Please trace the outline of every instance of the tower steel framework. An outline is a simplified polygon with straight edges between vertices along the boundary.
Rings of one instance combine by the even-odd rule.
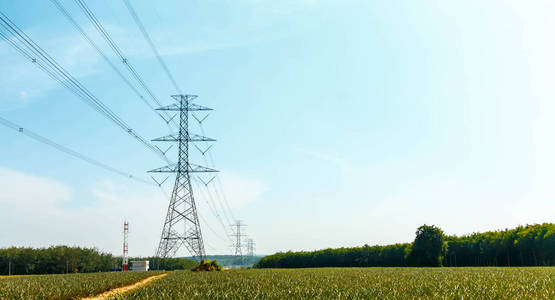
[[[237,219],[233,225],[232,224],[233,230],[233,232],[235,240],[233,245],[231,246],[235,248],[234,253],[235,256],[242,264],[243,260],[243,247],[242,238],[246,236],[241,232],[241,228],[247,226],[241,222],[243,221],[238,220]]]
[[[189,142],[208,142],[216,140],[189,132],[189,113],[196,111],[209,111],[213,109],[191,103],[198,96],[194,95],[174,95],[173,98],[178,102],[171,105],[157,108],[161,111],[175,111],[179,116],[179,132],[155,139],[152,141],[177,142],[178,146],[178,159],[176,163],[160,168],[148,171],[152,173],[176,173],[175,182],[170,201],[156,256],[162,258],[172,257],[183,244],[193,256],[201,260],[205,259],[206,255],[196,206],[191,181],[191,173],[219,172],[217,170],[189,163]],[[179,226],[181,222],[184,226]]]
[[[253,256],[254,258],[255,244],[254,239],[250,238],[247,240],[247,256],[252,258]]]

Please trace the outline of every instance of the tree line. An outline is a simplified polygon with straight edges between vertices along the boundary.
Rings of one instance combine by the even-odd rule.
[[[448,246],[443,258],[443,265],[448,266],[555,266],[555,224],[548,223],[524,226],[520,226],[515,229],[482,233],[476,233],[459,237],[455,236],[449,236],[444,239]]]
[[[260,268],[298,268],[321,267],[376,267],[441,266],[555,266],[555,224],[549,223],[532,225],[520,226],[516,228],[459,236],[447,236],[439,227],[424,225],[418,228],[414,242],[408,243],[383,246],[366,246],[350,248],[327,249],[315,251],[281,252],[265,257],[254,266]]]
[[[57,274],[65,273],[90,272],[105,272],[113,270],[121,269],[122,261],[123,257],[101,252],[95,248],[88,248],[61,246],[53,246],[46,248],[13,247],[0,249],[0,275]],[[183,258],[170,258],[163,260],[153,257],[147,257],[145,258],[129,258],[129,261],[136,260],[149,260],[151,269],[162,269],[166,270],[187,269],[191,269],[199,263]]]
[[[37,249],[29,248],[19,248],[15,247],[0,249],[0,273],[7,276],[11,271],[11,275],[38,274],[72,273],[77,272],[93,272],[108,271],[114,267],[116,259],[110,254],[100,252],[96,249],[75,247],[59,246],[53,246],[53,247]]]

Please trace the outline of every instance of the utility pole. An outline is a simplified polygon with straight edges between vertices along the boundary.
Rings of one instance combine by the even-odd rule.
[[[216,170],[189,163],[189,142],[210,142],[216,140],[195,134],[189,133],[189,113],[197,111],[209,111],[213,109],[190,103],[198,96],[194,95],[174,95],[173,97],[178,103],[156,109],[160,111],[175,111],[179,116],[179,131],[152,141],[177,142],[178,146],[178,158],[177,163],[149,171],[153,173],[176,173],[176,178],[161,236],[156,256],[162,259],[173,257],[181,245],[185,246],[192,255],[200,260],[205,259],[206,255],[191,182],[191,173],[219,172]],[[176,226],[181,222],[183,226]]]
[[[9,274],[7,275],[11,276],[11,259],[9,262]]]
[[[122,270],[123,272],[128,271],[128,240],[129,224],[126,220],[124,223],[124,234],[123,249],[122,266]]]
[[[241,228],[247,226],[241,222],[243,221],[238,220],[237,219],[233,225],[232,224],[235,241],[235,243],[231,246],[235,248],[234,256],[235,254],[236,258],[238,258],[242,265],[243,263],[243,254],[242,250],[243,246],[241,241],[242,239],[245,235],[241,233]]]

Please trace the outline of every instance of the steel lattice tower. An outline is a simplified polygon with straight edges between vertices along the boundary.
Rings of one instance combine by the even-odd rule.
[[[173,97],[178,103],[156,109],[163,111],[176,111],[179,115],[179,132],[153,140],[154,141],[178,142],[178,159],[177,163],[149,171],[155,173],[176,173],[175,184],[172,193],[156,256],[162,259],[173,256],[183,244],[193,256],[201,260],[205,259],[206,255],[191,182],[191,173],[217,172],[216,170],[189,163],[189,142],[207,142],[216,140],[194,134],[189,132],[189,113],[196,111],[209,111],[213,109],[190,103],[198,96],[194,95],[174,95]],[[181,222],[184,226],[178,226]]]
[[[253,257],[254,257],[255,244],[253,239],[251,238],[250,237],[247,241],[247,256],[252,258]]]
[[[235,253],[234,254],[241,262],[242,264],[243,260],[243,252],[242,247],[243,249],[242,241],[241,241],[244,236],[245,238],[245,235],[241,233],[241,227],[247,226],[241,222],[243,221],[238,220],[231,226],[234,228],[233,231],[235,239],[235,243],[232,245],[235,249]]]

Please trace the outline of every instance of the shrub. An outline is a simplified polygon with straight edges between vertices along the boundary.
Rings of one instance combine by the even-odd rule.
[[[223,269],[216,261],[212,261],[205,259],[200,262],[199,265],[193,268],[192,271],[222,271]]]

